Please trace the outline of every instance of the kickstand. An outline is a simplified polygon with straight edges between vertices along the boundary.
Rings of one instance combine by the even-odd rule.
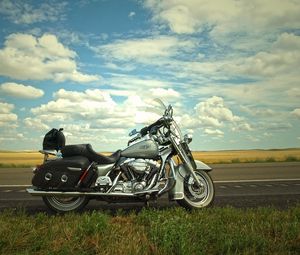
[[[148,193],[145,197],[145,207],[149,208],[150,206],[150,196]]]

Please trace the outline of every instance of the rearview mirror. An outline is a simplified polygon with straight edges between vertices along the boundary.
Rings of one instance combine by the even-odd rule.
[[[132,136],[138,133],[136,129],[133,129],[129,134],[129,136]]]

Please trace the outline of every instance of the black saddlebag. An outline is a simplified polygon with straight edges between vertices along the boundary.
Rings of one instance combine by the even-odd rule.
[[[87,187],[90,185],[96,174],[95,170],[88,159],[85,157],[77,156],[71,157],[58,159],[46,161],[44,164],[38,167],[32,180],[32,185],[42,189],[51,189],[68,190],[81,187]]]

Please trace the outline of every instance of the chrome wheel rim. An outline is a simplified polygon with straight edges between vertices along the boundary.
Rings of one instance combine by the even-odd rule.
[[[50,197],[47,197],[48,202],[56,209],[60,211],[71,211],[76,209],[83,203],[85,199],[83,196],[77,197],[65,197],[54,196]]]

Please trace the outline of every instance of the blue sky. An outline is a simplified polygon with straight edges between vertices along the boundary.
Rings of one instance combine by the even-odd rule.
[[[53,127],[64,127],[67,143],[91,143],[97,150],[110,151],[125,147],[129,131],[135,127],[141,127],[157,117],[145,109],[157,97],[174,106],[174,112],[184,132],[193,133],[192,149],[198,150],[290,148],[300,146],[300,70],[300,1],[259,0],[249,1],[155,0],[141,1],[137,0],[25,1],[0,0],[0,145],[3,150],[37,150],[41,148],[43,135]]]

